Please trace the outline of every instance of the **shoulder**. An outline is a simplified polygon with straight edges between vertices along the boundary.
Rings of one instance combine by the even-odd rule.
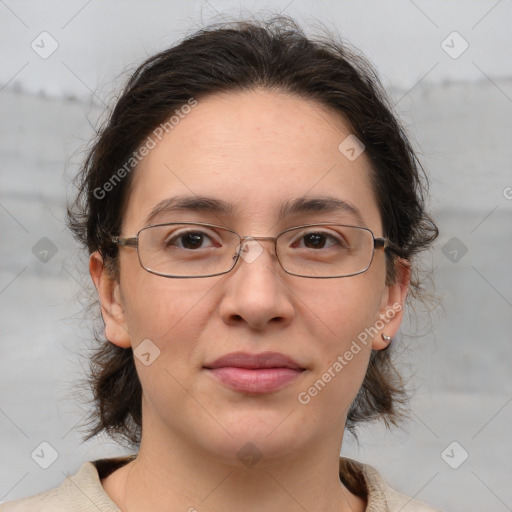
[[[340,477],[346,485],[360,495],[363,494],[367,501],[367,505],[366,512],[439,512],[439,511],[420,501],[406,496],[389,487],[376,469],[369,465],[347,458],[340,458]]]
[[[54,489],[26,498],[0,505],[0,512],[96,512],[100,510],[104,512],[120,512],[116,505],[105,492],[101,484],[98,466],[104,466],[108,459],[104,461],[87,462],[83,464],[77,473],[71,476],[67,476],[60,486]],[[122,459],[111,459],[118,462]]]

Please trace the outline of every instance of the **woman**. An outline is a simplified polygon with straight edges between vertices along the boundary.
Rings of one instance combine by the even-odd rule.
[[[392,341],[399,329],[408,292],[418,292],[413,257],[432,243],[438,232],[424,208],[421,168],[369,65],[338,42],[309,40],[290,19],[277,18],[265,23],[244,22],[208,28],[144,62],[134,73],[89,154],[79,176],[80,193],[69,211],[71,229],[90,254],[90,273],[100,299],[104,336],[93,359],[91,376],[96,405],[90,437],[104,431],[137,447],[134,457],[89,462],[57,489],[3,506],[2,510],[203,511],[231,510],[384,511],[425,511],[434,509],[391,490],[374,468],[339,456],[344,432],[364,421],[381,418],[389,425],[399,422],[406,400],[403,383],[392,365]]]

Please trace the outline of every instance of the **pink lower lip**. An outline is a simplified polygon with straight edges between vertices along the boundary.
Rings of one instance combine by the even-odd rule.
[[[220,367],[218,368],[208,369],[208,371],[226,385],[239,392],[256,393],[266,393],[280,389],[301,375],[303,370],[280,367],[282,368],[269,368],[251,369],[235,367]]]

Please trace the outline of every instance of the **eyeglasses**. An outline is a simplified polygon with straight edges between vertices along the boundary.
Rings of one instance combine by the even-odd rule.
[[[256,241],[274,241],[275,255],[282,269],[290,275],[308,278],[337,278],[353,276],[365,272],[371,265],[375,249],[386,249],[390,243],[387,238],[375,238],[371,230],[363,227],[328,223],[302,225],[284,230],[275,237],[258,237],[242,236],[227,227],[204,223],[181,222],[152,225],[141,228],[136,237],[124,238],[117,236],[111,237],[111,241],[117,245],[136,248],[141,266],[150,273],[169,278],[191,278],[208,277],[226,274],[234,268],[241,256],[246,262],[251,263],[263,252],[263,247]]]

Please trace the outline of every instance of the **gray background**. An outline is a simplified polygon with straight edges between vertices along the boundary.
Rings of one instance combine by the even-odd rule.
[[[434,269],[435,292],[441,303],[427,311],[421,306],[403,329],[404,341],[397,343],[402,369],[416,389],[410,420],[403,429],[389,433],[379,423],[362,429],[359,445],[347,436],[342,453],[376,466],[394,488],[448,511],[512,511],[511,465],[512,375],[511,369],[512,247],[512,60],[511,1],[424,1],[416,0],[315,2],[311,0],[268,2],[165,2],[87,1],[47,2],[0,0],[0,111],[0,218],[2,238],[0,279],[1,337],[0,380],[0,501],[8,501],[56,486],[84,461],[125,452],[104,437],[82,444],[78,425],[87,410],[77,402],[76,382],[82,378],[90,336],[83,312],[82,286],[89,287],[85,261],[64,226],[65,198],[72,194],[71,179],[105,104],[110,104],[118,86],[142,59],[208,22],[263,9],[292,15],[309,30],[319,21],[335,29],[366,54],[376,66],[420,154],[431,180],[432,210],[441,232],[434,251],[424,259],[424,267]],[[42,33],[46,30],[59,46],[53,54],[44,59],[31,47],[32,41],[40,53],[51,49],[52,41]],[[39,466],[52,461],[53,450],[41,442],[49,443],[59,456],[47,470]],[[441,45],[456,30],[470,46],[455,59],[465,42],[454,35]]]

